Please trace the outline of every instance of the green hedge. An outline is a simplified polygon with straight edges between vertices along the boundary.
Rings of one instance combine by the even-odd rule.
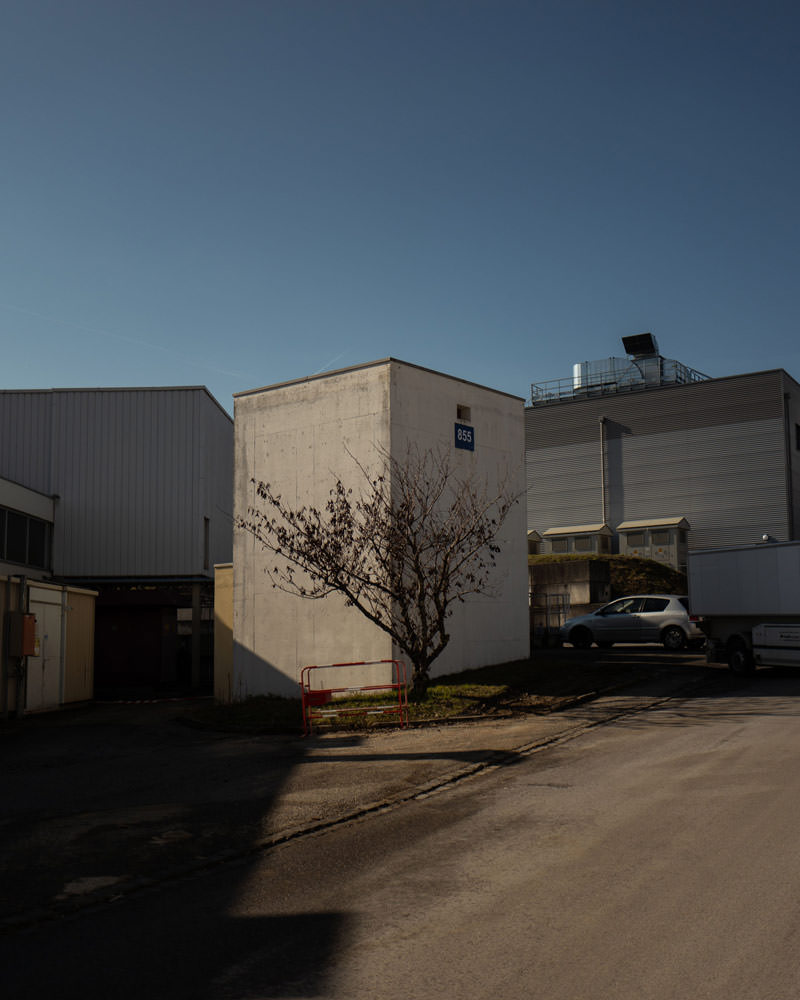
[[[687,590],[687,583],[685,574],[659,562],[633,556],[619,555],[570,555],[545,554],[528,556],[529,565],[570,561],[593,561],[608,562],[610,569],[611,599],[632,594],[657,593],[685,594]]]

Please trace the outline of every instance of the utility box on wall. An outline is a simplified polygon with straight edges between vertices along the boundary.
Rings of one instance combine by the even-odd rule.
[[[0,717],[53,710],[68,704],[88,701],[93,697],[94,679],[94,655],[95,591],[27,579],[22,594],[18,585],[0,576],[0,608],[12,600],[30,611],[10,609],[3,614],[0,634]]]
[[[7,613],[8,631],[8,656],[19,658],[36,655],[36,615],[17,611],[11,611]]]

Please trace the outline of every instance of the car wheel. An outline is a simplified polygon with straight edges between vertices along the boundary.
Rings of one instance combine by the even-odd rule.
[[[754,672],[755,666],[752,654],[744,640],[739,637],[734,637],[728,644],[727,652],[728,664],[732,672],[738,675],[748,675]]]
[[[592,634],[588,628],[581,626],[571,630],[569,637],[570,643],[575,647],[581,649],[589,649],[593,640]]]
[[[675,651],[680,650],[684,647],[686,640],[683,630],[678,626],[673,625],[665,628],[662,633],[661,639],[664,646],[667,650]]]

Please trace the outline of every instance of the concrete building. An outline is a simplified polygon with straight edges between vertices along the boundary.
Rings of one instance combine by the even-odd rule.
[[[203,386],[172,388],[70,389],[0,391],[0,475],[7,481],[0,492],[0,518],[4,519],[5,549],[0,556],[0,571],[97,593],[96,631],[94,637],[94,689],[143,695],[170,689],[212,690],[213,565],[231,559],[232,536],[233,421]]]
[[[504,478],[520,496],[524,489],[524,400],[393,359],[385,360],[235,395],[235,459],[234,518],[242,517],[256,501],[253,480],[269,482],[274,491],[294,504],[323,506],[337,476],[359,488],[360,472],[355,462],[378,471],[382,450],[401,460],[410,443],[422,450],[447,449],[456,470],[485,479],[490,491]],[[307,664],[403,658],[388,636],[335,594],[321,600],[305,600],[273,588],[265,571],[268,556],[247,532],[234,533],[233,581],[233,670],[230,695],[236,700],[264,692],[296,696],[300,669]],[[433,665],[433,675],[526,657],[529,651],[525,515],[523,501],[514,507],[503,528],[494,595],[470,599],[450,619],[451,643]]]
[[[528,528],[543,536],[539,551],[557,553],[629,553],[659,560],[684,569],[688,550],[759,541],[764,535],[780,540],[796,539],[800,517],[800,385],[782,369],[712,379],[660,355],[651,334],[623,339],[629,357],[577,364],[571,378],[533,385],[531,403],[525,412]]]

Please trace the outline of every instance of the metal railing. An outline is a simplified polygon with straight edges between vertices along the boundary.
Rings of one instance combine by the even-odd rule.
[[[585,375],[580,375],[531,384],[531,406],[539,406],[571,400],[642,391],[667,385],[686,384],[709,380],[709,376],[673,360],[660,358],[644,360],[661,363],[640,368],[633,360],[629,369],[623,373],[618,370],[592,371]]]
[[[300,681],[304,736],[312,732],[315,723],[330,721],[337,716],[368,715],[388,715],[397,717],[401,727],[408,726],[408,684],[405,662],[400,660],[375,660],[330,664],[309,665],[302,668]],[[349,680],[352,676],[352,668],[384,666],[388,668],[386,681],[336,685],[329,682],[342,668],[349,668],[345,675]],[[347,703],[347,699],[357,698],[367,696],[366,703],[355,705]],[[321,685],[315,686],[314,682],[317,678],[311,675],[320,671]],[[384,692],[386,700],[369,697]]]

